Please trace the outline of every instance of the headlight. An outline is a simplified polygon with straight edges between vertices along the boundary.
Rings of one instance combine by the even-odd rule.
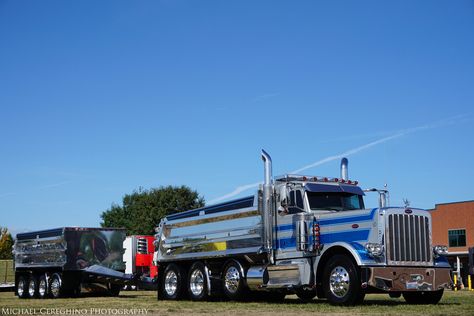
[[[443,245],[437,245],[433,247],[433,251],[436,257],[440,256],[444,256],[448,254],[448,247]]]
[[[384,252],[384,248],[383,245],[376,243],[367,243],[365,246],[365,248],[369,255],[373,256],[374,257],[378,257],[382,256]]]

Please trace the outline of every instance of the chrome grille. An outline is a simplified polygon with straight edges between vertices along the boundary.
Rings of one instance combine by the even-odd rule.
[[[388,264],[402,264],[417,265],[432,264],[431,237],[429,217],[420,215],[398,214],[390,214],[388,217],[388,223],[386,233],[386,240]]]
[[[148,253],[148,249],[147,240],[146,238],[138,238],[137,241],[137,253],[142,254],[146,254]]]

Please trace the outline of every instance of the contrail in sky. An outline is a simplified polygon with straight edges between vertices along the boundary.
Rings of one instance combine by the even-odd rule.
[[[468,115],[459,115],[433,123],[398,131],[391,135],[379,139],[366,144],[346,151],[340,154],[330,156],[312,163],[290,172],[290,174],[296,174],[308,169],[336,160],[342,159],[344,157],[350,156],[373,147],[415,132],[442,127],[448,125],[454,124],[459,120],[466,117]],[[258,187],[263,182],[257,182],[255,183],[239,186],[232,191],[224,195],[208,201],[210,205],[235,196],[247,190]]]

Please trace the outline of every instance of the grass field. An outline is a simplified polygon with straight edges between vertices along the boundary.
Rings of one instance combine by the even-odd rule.
[[[342,315],[421,315],[474,315],[474,292],[463,291],[457,292],[447,291],[439,305],[407,305],[403,299],[391,299],[386,295],[368,295],[362,305],[354,307],[340,307],[332,306],[323,300],[316,300],[306,304],[302,303],[294,296],[289,296],[281,303],[251,302],[244,302],[240,303],[219,301],[212,302],[172,301],[157,301],[154,291],[126,291],[121,293],[119,297],[86,297],[66,299],[49,299],[45,300],[33,299],[19,299],[11,292],[0,293],[0,314],[6,315],[5,309],[26,309],[33,310],[38,314],[44,314],[41,309],[61,308],[66,309],[80,309],[89,311],[93,309],[146,309],[148,315],[152,314],[165,316],[184,315],[262,315],[266,316],[273,315],[321,315],[325,314]]]
[[[14,281],[13,260],[0,260],[0,283],[3,283],[14,282]]]

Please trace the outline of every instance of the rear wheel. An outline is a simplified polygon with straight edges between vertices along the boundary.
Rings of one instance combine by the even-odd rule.
[[[36,276],[32,275],[31,275],[28,282],[28,295],[30,298],[34,298],[37,297],[38,293],[38,280]]]
[[[201,262],[195,262],[191,267],[188,274],[188,289],[189,297],[193,300],[204,300],[208,298],[208,283],[206,273],[205,265]]]
[[[364,295],[360,287],[360,276],[357,268],[351,259],[344,255],[336,255],[330,259],[323,273],[323,286],[326,297],[331,304],[338,305],[344,305],[348,306],[360,303],[363,299]]]
[[[441,290],[435,291],[431,291],[409,292],[403,292],[403,294],[405,301],[409,304],[437,304],[441,299],[443,295],[444,290],[443,289]]]
[[[43,274],[39,276],[38,283],[38,297],[42,299],[46,298],[48,295],[49,289],[48,282],[47,278],[45,274]]]
[[[172,263],[167,266],[164,272],[159,289],[160,299],[167,300],[176,300],[181,298],[184,296],[185,282],[184,273],[181,268],[177,265]]]
[[[27,277],[22,275],[23,276],[19,276],[18,279],[16,293],[19,298],[27,298],[28,296],[28,281]]]
[[[228,262],[225,266],[222,274],[223,284],[223,289],[224,293],[229,299],[234,300],[239,300],[243,299],[246,293],[248,292],[243,273],[245,272],[242,266],[239,262],[233,260]]]
[[[63,287],[61,275],[59,273],[55,273],[51,276],[50,283],[50,294],[52,298],[58,298],[62,296],[63,294]]]

